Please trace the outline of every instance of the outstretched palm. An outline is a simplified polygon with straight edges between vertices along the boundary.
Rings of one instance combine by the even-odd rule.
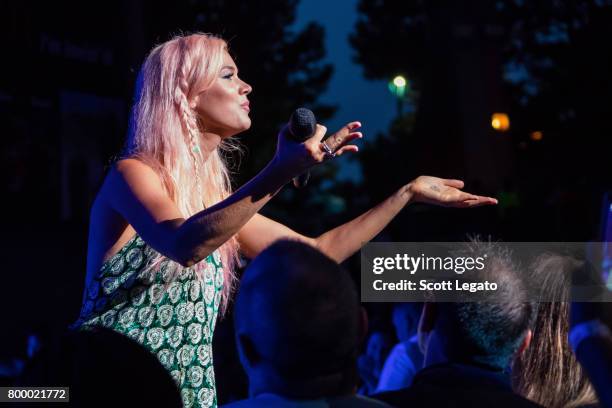
[[[460,191],[465,186],[462,180],[444,179],[428,176],[421,176],[410,183],[409,190],[412,194],[413,201],[426,203],[449,207],[454,207],[463,208],[497,204],[497,200],[491,197],[480,196]]]

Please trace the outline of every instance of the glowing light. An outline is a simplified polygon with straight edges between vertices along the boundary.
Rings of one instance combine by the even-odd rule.
[[[540,131],[535,131],[531,133],[530,136],[533,141],[541,141],[543,138],[543,133]]]
[[[407,82],[405,78],[403,76],[399,75],[393,79],[393,83],[396,87],[401,88],[406,86]]]
[[[392,94],[398,98],[400,104],[405,97],[408,91],[409,85],[408,81],[403,75],[398,75],[388,82],[388,86],[389,90]]]
[[[510,121],[508,115],[504,113],[494,113],[491,118],[491,125],[494,129],[498,131],[503,132],[507,131],[510,127]]]

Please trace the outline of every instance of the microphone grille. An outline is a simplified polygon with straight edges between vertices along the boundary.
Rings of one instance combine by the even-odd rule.
[[[290,118],[289,123],[289,130],[296,140],[303,141],[307,139],[314,134],[316,126],[316,120],[313,112],[306,108],[297,108],[293,113]]]

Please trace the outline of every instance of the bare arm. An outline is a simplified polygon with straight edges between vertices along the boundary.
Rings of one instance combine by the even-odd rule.
[[[317,247],[327,255],[338,262],[343,261],[357,251],[367,242],[374,238],[409,202],[421,202],[445,206],[458,207],[472,207],[496,203],[496,199],[474,195],[458,190],[463,187],[463,182],[456,180],[447,180],[433,177],[421,176],[403,187],[384,201],[358,217],[327,232],[316,238],[311,238],[300,234],[283,225],[259,215],[252,218],[240,232],[239,237],[243,251],[248,257],[253,257],[277,239],[284,238],[291,238],[303,241]]]
[[[127,159],[119,162],[110,177],[112,195],[110,199],[111,206],[121,214],[134,228],[146,242],[159,252],[186,266],[192,265],[205,257],[220,246],[239,230],[289,179],[274,171],[273,163],[269,165],[256,177],[223,202],[198,213],[188,219],[184,219],[175,204],[166,194],[157,175],[150,167],[135,159]]]
[[[494,198],[479,196],[467,193],[460,190],[464,185],[463,181],[442,179],[428,176],[421,176],[403,187],[384,201],[358,217],[321,235],[316,239],[318,247],[329,256],[340,263],[357,251],[385,228],[388,224],[409,202],[420,202],[444,206],[465,208],[498,203]]]
[[[111,174],[108,181],[111,193],[108,199],[110,206],[122,216],[154,249],[185,266],[193,265],[207,256],[238,232],[253,215],[293,177],[311,166],[324,161],[324,155],[319,146],[320,142],[326,131],[325,127],[317,125],[315,135],[302,144],[289,141],[283,135],[279,135],[279,142],[276,155],[269,165],[254,178],[225,200],[186,219],[181,214],[175,204],[165,192],[158,176],[150,167],[135,159],[128,159],[120,161]],[[334,135],[340,136],[344,144],[362,135],[347,126]],[[343,151],[355,151],[357,147],[346,144]]]
[[[255,214],[244,226],[240,231],[238,235],[238,239],[241,251],[245,256],[252,259],[256,257],[263,250],[279,239],[287,238],[296,240],[310,244],[312,246],[317,246],[316,239],[303,235],[280,223],[266,217],[260,214]]]
[[[317,247],[333,259],[340,263],[357,251],[366,243],[372,239],[385,228],[392,219],[410,202],[412,195],[406,185],[382,202],[356,218],[321,235],[316,239]]]

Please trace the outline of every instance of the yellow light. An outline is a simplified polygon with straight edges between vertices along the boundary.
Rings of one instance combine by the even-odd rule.
[[[397,87],[399,88],[407,86],[406,85],[406,80],[403,76],[399,75],[393,79],[393,84]]]
[[[510,121],[508,115],[504,113],[494,113],[491,118],[491,126],[496,130],[502,132],[507,131],[510,127]]]
[[[540,131],[533,131],[530,136],[533,141],[538,141],[542,140],[543,136],[543,133]]]

